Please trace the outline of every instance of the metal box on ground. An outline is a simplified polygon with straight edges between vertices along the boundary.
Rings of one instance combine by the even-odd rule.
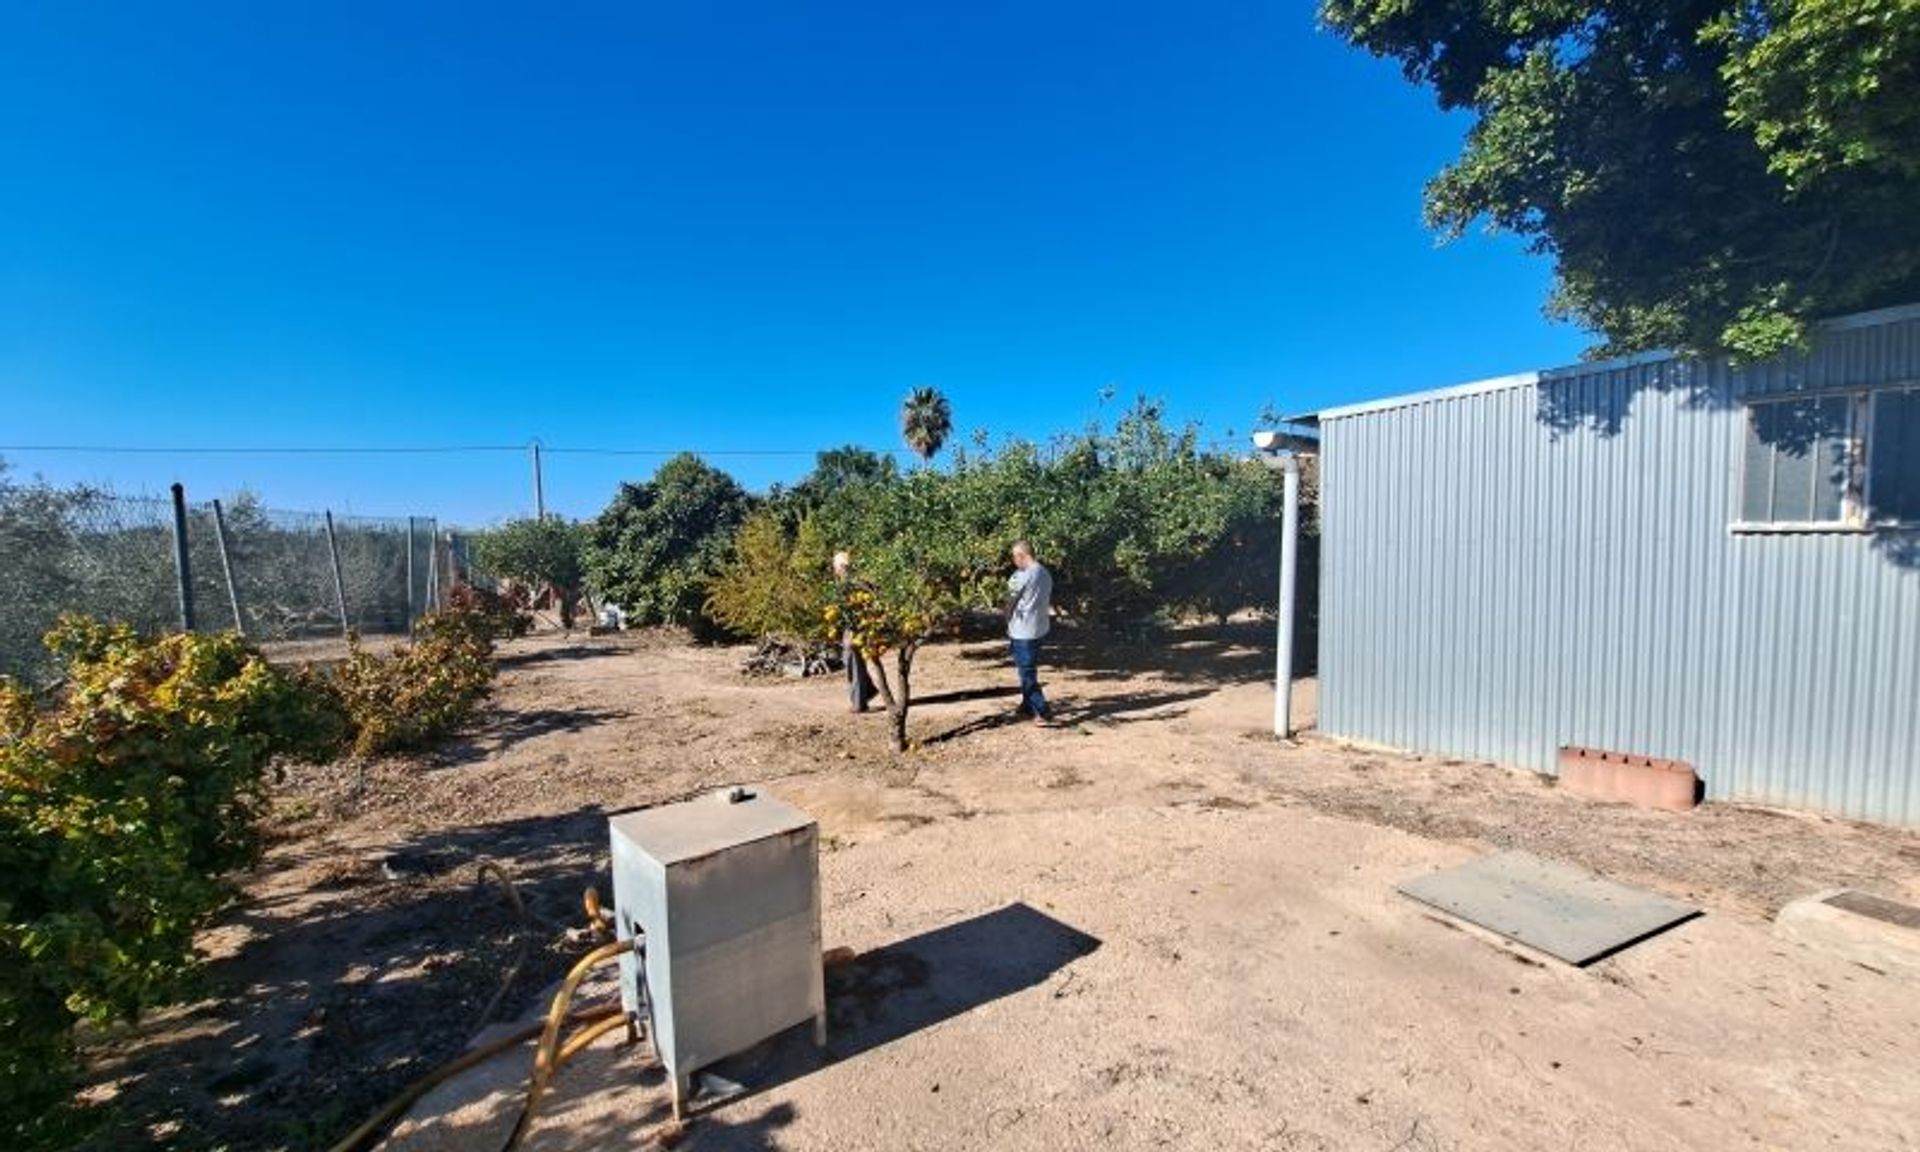
[[[693,800],[613,817],[610,827],[616,930],[621,940],[642,936],[643,947],[620,961],[624,1010],[650,1019],[654,1046],[671,1080],[675,1116],[682,1115],[694,1071],[810,1019],[814,1022],[816,1044],[825,1042],[825,1001],[821,954],[816,822],[809,815],[763,792],[730,788]]]

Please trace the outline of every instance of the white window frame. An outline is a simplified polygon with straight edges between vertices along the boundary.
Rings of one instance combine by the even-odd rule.
[[[1869,530],[1865,515],[1865,419],[1862,414],[1869,394],[1864,390],[1840,390],[1800,391],[1749,398],[1743,401],[1741,417],[1736,426],[1738,467],[1732,498],[1734,506],[1731,529],[1737,533],[1861,533]],[[1749,442],[1758,410],[1766,405],[1800,403],[1844,397],[1848,402],[1845,441],[1849,474],[1841,495],[1839,519],[1815,521],[1753,521],[1744,519]]]

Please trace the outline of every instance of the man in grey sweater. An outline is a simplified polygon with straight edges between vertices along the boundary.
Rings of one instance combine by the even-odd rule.
[[[1008,581],[1009,594],[1005,610],[1013,662],[1018,676],[1021,698],[1018,714],[1031,716],[1036,724],[1046,726],[1052,722],[1052,711],[1040,689],[1037,668],[1041,641],[1050,631],[1050,602],[1053,584],[1050,573],[1034,556],[1028,543],[1022,539],[1011,546],[1011,557],[1016,570]]]

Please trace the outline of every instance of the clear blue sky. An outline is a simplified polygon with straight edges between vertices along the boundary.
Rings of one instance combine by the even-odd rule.
[[[1298,410],[1570,361],[1588,339],[1539,315],[1550,268],[1509,242],[1477,236],[1441,249],[1419,221],[1421,184],[1456,152],[1462,128],[1396,72],[1316,28],[1308,4],[578,4],[285,3],[11,3],[0,9],[0,445],[74,443],[134,446],[523,445],[703,450],[754,489],[806,470],[806,457],[718,455],[719,450],[897,446],[897,402],[915,384],[947,392],[960,430],[1043,437],[1099,414],[1101,390],[1163,398],[1176,416],[1243,433],[1265,403]],[[530,510],[526,461],[520,454],[359,457],[6,454],[18,472],[154,491],[179,478],[200,498],[250,485],[273,506],[425,514],[474,524]],[[657,458],[549,456],[549,507],[588,516]]]

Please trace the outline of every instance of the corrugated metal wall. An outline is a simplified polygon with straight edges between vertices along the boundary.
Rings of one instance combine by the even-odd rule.
[[[1920,310],[1839,323],[1809,355],[1741,370],[1669,360],[1561,370],[1515,385],[1323,415],[1321,729],[1330,735],[1553,771],[1558,746],[1573,744],[1683,759],[1697,766],[1712,798],[1744,799],[1920,826],[1920,540],[1913,534],[1733,534],[1746,396],[1920,380]]]

